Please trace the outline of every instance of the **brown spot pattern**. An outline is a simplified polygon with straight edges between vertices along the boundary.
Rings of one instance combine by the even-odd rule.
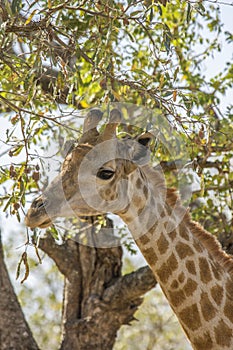
[[[211,295],[214,300],[218,306],[219,305],[220,305],[222,301],[223,297],[223,288],[220,286],[217,285],[211,288]]]
[[[125,222],[128,224],[133,221],[134,217],[133,219],[133,216],[126,214],[125,213],[124,218]]]
[[[209,333],[206,333],[202,336],[204,337],[198,337],[194,338],[193,345],[198,349],[208,350],[212,349],[213,343],[213,342],[211,338]]]
[[[232,278],[228,278],[226,284],[226,289],[229,294],[233,297],[233,280]]]
[[[202,314],[204,318],[206,321],[210,321],[211,319],[215,317],[216,313],[216,309],[213,306],[210,300],[209,299],[208,294],[204,292],[202,292],[201,297],[200,303]]]
[[[144,210],[144,207],[140,208],[139,208],[137,213],[138,215],[139,217]]]
[[[200,277],[203,283],[205,283],[205,284],[212,280],[212,277],[210,269],[209,264],[206,258],[199,257],[199,261]]]
[[[111,189],[109,188],[105,190],[105,195],[107,196],[111,194]]]
[[[149,239],[148,236],[145,234],[138,239],[138,240],[141,244],[145,245],[146,244],[150,241],[150,237]]]
[[[178,276],[178,279],[181,284],[182,283],[184,282],[185,278],[185,276],[183,272]]]
[[[154,235],[156,229],[158,225],[157,221],[152,227],[151,225],[148,229],[148,232],[151,236]]]
[[[180,225],[179,229],[179,233],[181,237],[188,241],[189,241],[189,236],[187,232],[187,228],[183,225]]]
[[[162,283],[167,283],[168,280],[173,271],[174,271],[177,269],[178,265],[178,263],[174,254],[172,253],[170,257],[168,258],[167,262],[163,264],[157,272],[159,278]]]
[[[184,259],[186,257],[191,256],[195,253],[194,252],[191,247],[190,248],[187,244],[180,242],[176,245],[176,250],[180,258],[180,259]]]
[[[154,266],[158,260],[158,258],[153,248],[149,248],[147,249],[142,249],[142,252],[145,258],[150,266]]]
[[[176,238],[177,234],[175,230],[173,230],[173,231],[169,233],[169,237],[170,237],[173,242],[175,238]],[[166,227],[166,226],[165,225],[165,227]]]
[[[227,300],[225,304],[224,311],[224,313],[229,320],[233,323],[233,314],[232,299],[230,301]],[[232,298],[232,296],[230,297]]]
[[[170,303],[173,305],[171,306],[177,307],[182,304],[185,298],[185,294],[184,294],[183,290],[178,290],[180,291],[170,291],[168,292]]]
[[[228,350],[231,343],[231,342],[233,330],[229,328],[223,320],[220,320],[216,328],[214,329],[215,333],[215,337],[217,344],[223,346],[227,346],[228,348]]]
[[[139,177],[136,181],[136,185],[137,189],[140,189],[142,185],[142,182],[140,178]]]
[[[173,289],[177,289],[179,286],[179,284],[177,280],[174,280],[171,284],[171,288]]]
[[[141,206],[142,201],[141,197],[140,197],[136,195],[134,195],[132,201],[132,202],[136,207],[140,208]]]
[[[195,290],[196,290],[198,285],[195,281],[190,278],[189,277],[186,283],[183,288],[184,292],[187,297],[193,294]]]
[[[168,267],[167,263],[164,263],[157,272],[159,278],[162,283],[167,283],[168,280],[170,276],[171,272],[170,268]]]
[[[163,211],[159,213],[161,219],[165,217],[166,215],[165,211]]]
[[[162,233],[159,238],[157,242],[158,249],[161,255],[165,253],[166,253],[167,250],[169,246],[169,243],[165,237],[163,233]]]
[[[195,264],[193,261],[189,260],[187,260],[186,263],[186,267],[189,273],[194,274],[192,275],[196,275],[196,271]]]
[[[172,253],[168,259],[167,262],[168,266],[169,265],[172,272],[175,271],[178,267],[178,263],[176,258],[174,254]]]
[[[147,186],[144,185],[143,190],[143,192],[146,198],[148,198],[148,190]]]
[[[187,327],[186,329],[193,331],[201,327],[201,322],[199,312],[196,304],[194,304],[189,307],[186,308],[180,312],[179,311],[179,315],[178,315],[182,323]]]

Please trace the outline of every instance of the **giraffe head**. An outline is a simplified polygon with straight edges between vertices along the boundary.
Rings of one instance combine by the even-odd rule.
[[[97,130],[97,126],[103,114],[98,110],[94,109],[89,114],[84,123],[83,134],[79,141],[78,145],[74,147],[66,157],[60,173],[51,183],[46,189],[43,194],[34,200],[26,216],[25,221],[26,225],[32,228],[38,227],[43,228],[51,225],[53,220],[58,217],[77,216],[92,216],[102,214],[109,212],[118,214],[125,210],[130,204],[130,194],[134,185],[131,180],[138,173],[142,173],[144,168],[149,161],[150,157],[148,146],[153,136],[149,133],[145,133],[135,138],[126,137],[119,139],[116,135],[116,127],[121,121],[121,114],[117,109],[113,109],[110,114],[110,119],[103,132],[99,133]]]

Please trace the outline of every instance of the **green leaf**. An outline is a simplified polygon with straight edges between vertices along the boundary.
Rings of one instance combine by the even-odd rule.
[[[195,6],[196,10],[202,15],[204,15],[205,11],[206,11],[204,6],[202,2],[198,2]]]
[[[160,16],[162,16],[163,12],[162,11],[162,7],[159,5],[157,5],[157,6]]]
[[[176,81],[178,73],[179,73],[180,67],[178,66],[175,70],[173,77],[173,81]]]
[[[25,25],[29,24],[32,20],[35,15],[38,11],[36,8],[27,19],[25,22]]]
[[[54,224],[49,230],[49,231],[52,235],[55,240],[58,240],[60,235],[59,234],[59,233],[55,227]]]
[[[11,4],[12,13],[15,14],[19,12],[22,6],[22,1],[20,0],[13,0]]]
[[[130,17],[135,17],[139,14],[144,13],[140,10],[136,10],[138,11],[134,11],[130,13]]]
[[[150,12],[149,18],[150,22],[152,22],[154,14],[153,11],[153,7],[151,7]]]
[[[164,44],[168,55],[170,51],[170,46],[171,42],[170,37],[166,34],[168,33],[165,33],[164,38]]]
[[[7,202],[3,210],[3,212],[5,212],[9,206],[9,205],[15,201],[15,199],[13,196],[11,197],[10,198]]]
[[[5,9],[6,9],[8,14],[11,16],[12,16],[12,7],[9,1],[4,1]]]
[[[20,145],[16,147],[12,150],[11,149],[11,154],[12,156],[16,156],[20,154],[20,153],[24,147],[24,145]]]
[[[191,18],[191,11],[192,13],[191,9],[191,5],[189,1],[187,6],[187,10],[186,19],[188,24]]]

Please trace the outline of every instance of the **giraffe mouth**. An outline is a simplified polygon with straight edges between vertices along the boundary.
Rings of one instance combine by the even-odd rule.
[[[40,228],[46,228],[52,225],[53,223],[51,219],[48,219],[46,220],[40,224],[36,226],[38,226]]]
[[[25,218],[25,222],[26,226],[30,227],[32,229],[37,228],[35,227],[42,228],[46,228],[52,225],[53,224],[52,219],[47,217],[42,221],[37,220],[29,215],[27,214]]]

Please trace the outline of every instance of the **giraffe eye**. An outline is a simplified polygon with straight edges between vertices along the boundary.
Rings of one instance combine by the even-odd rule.
[[[97,173],[97,177],[103,180],[108,180],[112,178],[114,176],[115,172],[113,170],[109,169],[102,169],[101,167]]]

